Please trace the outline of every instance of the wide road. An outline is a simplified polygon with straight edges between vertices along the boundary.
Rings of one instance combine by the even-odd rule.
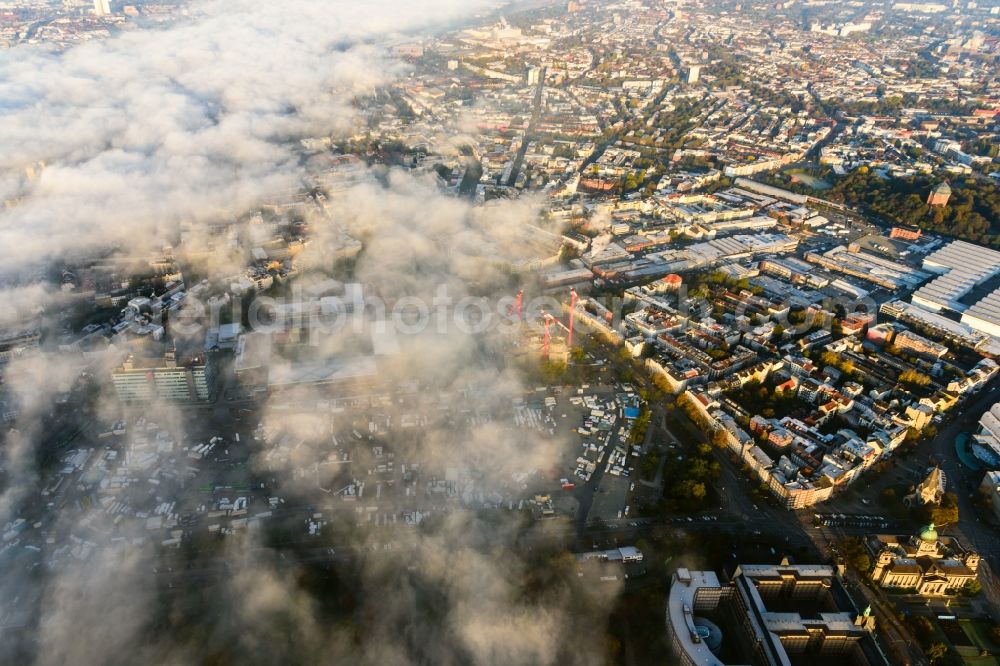
[[[818,513],[880,513],[879,506],[882,490],[895,484],[912,483],[923,477],[932,460],[937,462],[945,473],[947,490],[956,494],[959,506],[959,523],[939,526],[939,533],[957,538],[964,546],[982,554],[979,579],[995,620],[1000,619],[1000,585],[995,572],[1000,571],[1000,537],[994,527],[983,521],[973,499],[983,472],[969,469],[958,459],[955,442],[960,434],[974,432],[983,413],[1000,400],[1000,382],[995,381],[954,408],[953,412],[956,416],[942,424],[936,437],[919,445],[912,456],[893,460],[893,468],[881,476],[877,476],[853,493],[837,497],[812,509]]]
[[[944,531],[958,538],[966,546],[981,554],[985,566],[981,566],[980,580],[984,593],[992,606],[995,620],[1000,616],[1000,586],[993,572],[1000,571],[1000,538],[994,528],[982,521],[973,500],[983,472],[969,469],[958,459],[955,442],[959,434],[974,432],[983,413],[1000,400],[1000,383],[996,382],[970,399],[967,404],[956,407],[960,415],[942,427],[938,435],[930,444],[930,451],[945,473],[948,490],[957,494],[959,506],[959,524],[946,527]]]
[[[543,95],[546,73],[547,69],[542,66],[539,79],[533,100],[531,115],[528,127],[522,140],[522,143],[515,158],[512,170],[506,185],[513,186],[521,170],[528,147],[531,141],[534,140],[535,132],[541,113],[543,102]]]

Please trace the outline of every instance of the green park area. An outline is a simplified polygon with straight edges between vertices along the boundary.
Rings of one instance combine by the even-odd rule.
[[[932,619],[920,616],[911,616],[907,623],[921,644],[926,654],[931,658],[933,663],[966,664],[972,666],[1000,665],[1000,631],[988,621],[976,619]]]
[[[1000,660],[997,655],[1000,655],[1000,647],[997,643],[997,638],[990,623],[980,620],[961,619],[963,620],[943,621],[947,624],[954,623],[961,630],[961,635],[956,634],[953,642],[951,630],[945,634],[949,642],[966,664],[981,666],[1000,664]]]

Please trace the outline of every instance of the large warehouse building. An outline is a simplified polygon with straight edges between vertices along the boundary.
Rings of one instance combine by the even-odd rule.
[[[949,312],[961,315],[961,322],[974,329],[1000,339],[1000,251],[995,250],[963,241],[956,240],[927,256],[923,263],[923,269],[939,276],[913,293],[912,303],[931,312]]]

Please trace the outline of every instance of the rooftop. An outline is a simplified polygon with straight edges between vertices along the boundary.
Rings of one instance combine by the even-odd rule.
[[[667,613],[670,624],[677,629],[676,634],[677,641],[692,662],[709,666],[724,666],[723,662],[715,656],[701,637],[694,623],[695,595],[700,588],[720,588],[721,585],[714,571],[691,571],[685,568],[680,568],[676,572],[669,596]]]

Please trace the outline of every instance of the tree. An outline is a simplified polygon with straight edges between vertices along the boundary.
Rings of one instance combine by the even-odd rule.
[[[650,480],[654,478],[660,463],[660,456],[656,451],[652,451],[643,457],[643,459],[640,468],[644,479]]]
[[[687,473],[688,478],[695,480],[705,479],[709,474],[709,462],[702,458],[692,458],[689,463]]]
[[[998,245],[1000,240],[989,220],[1000,220],[1000,186],[988,179],[958,181],[952,182],[953,194],[948,206],[931,208],[925,203],[927,192],[936,185],[936,180],[922,176],[885,179],[860,168],[840,180],[826,193],[825,198],[867,210],[893,222],[911,224],[985,244]]]
[[[727,431],[723,428],[717,428],[712,434],[711,440],[713,445],[720,448],[727,448],[729,444],[729,437]]]
[[[915,370],[909,369],[899,374],[899,381],[902,383],[912,387],[927,387],[931,382],[931,378],[928,376]]]
[[[840,550],[843,555],[844,561],[846,565],[858,573],[863,575],[867,574],[871,566],[870,558],[860,537],[849,537],[841,541],[840,546]]]
[[[648,406],[644,406],[632,427],[629,436],[629,443],[632,445],[640,445],[645,442],[646,434],[650,423],[651,413]]]
[[[948,648],[943,642],[936,642],[928,647],[925,651],[926,656],[930,659],[931,663],[936,663],[943,659],[948,654]]]
[[[565,375],[567,366],[565,362],[556,360],[547,359],[543,361],[541,368],[542,377],[546,383],[552,385],[561,383]]]
[[[936,525],[955,525],[959,520],[958,496],[952,492],[948,492],[943,496],[941,504],[930,508],[925,517]]]
[[[927,645],[934,634],[934,628],[928,617],[912,615],[908,617],[906,622],[907,626],[921,645]]]
[[[604,637],[604,648],[608,663],[617,663],[621,650],[621,643],[617,638],[610,634],[606,633]]]
[[[575,246],[565,242],[560,248],[558,255],[558,261],[563,264],[568,264],[573,260],[579,257],[579,251]]]
[[[690,499],[696,502],[701,502],[706,496],[706,488],[704,484],[699,482],[693,482],[689,487],[688,491]]]

